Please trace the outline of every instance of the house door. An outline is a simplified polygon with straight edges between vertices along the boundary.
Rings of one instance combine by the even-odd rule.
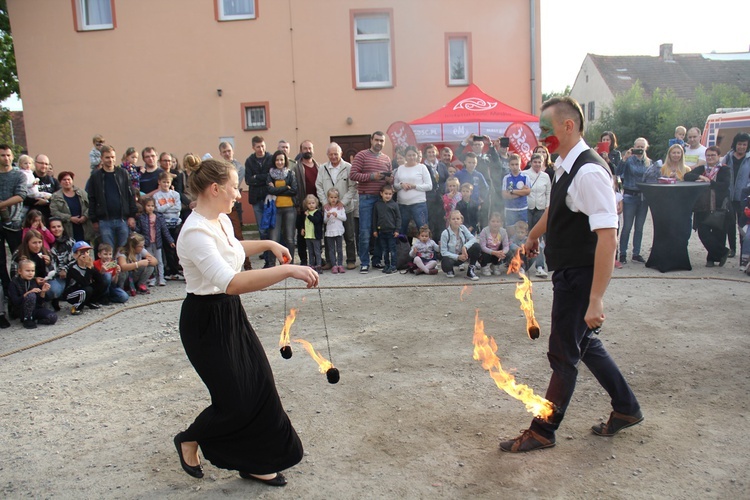
[[[355,155],[360,151],[365,149],[369,149],[370,145],[370,135],[348,135],[346,136],[331,136],[331,142],[336,142],[342,148],[342,159],[350,163],[351,163]]]

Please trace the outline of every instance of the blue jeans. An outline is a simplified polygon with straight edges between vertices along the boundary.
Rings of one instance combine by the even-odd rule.
[[[620,257],[626,255],[629,237],[634,225],[633,246],[633,255],[640,255],[643,229],[648,211],[648,205],[641,195],[634,195],[624,194],[623,203],[623,224],[620,236]]]
[[[260,230],[260,223],[262,219],[264,210],[264,202],[262,201],[252,205],[255,217],[256,223],[258,226],[259,240],[269,240],[269,230]],[[273,254],[269,251],[263,253],[264,257],[266,266],[271,266],[273,258]]]
[[[628,415],[635,415],[640,409],[639,403],[625,379],[597,336],[589,331],[584,319],[589,302],[589,298],[593,277],[593,267],[569,268],[555,271],[552,278],[553,292],[548,358],[553,371],[545,397],[557,406],[559,413],[553,423],[534,418],[530,428],[548,439],[554,438],[554,434],[558,427],[571,400],[575,388],[578,371],[578,364],[582,361],[609,395],[614,411]]]
[[[528,222],[528,209],[516,210],[512,210],[505,208],[505,227],[507,228],[512,226],[519,221]]]
[[[125,303],[129,298],[128,293],[121,288],[117,286],[117,283],[112,281],[112,275],[107,272],[103,272],[102,275],[103,280],[106,285],[105,297],[109,298],[111,302],[116,303]]]
[[[426,202],[423,202],[410,205],[406,205],[398,204],[402,222],[400,230],[400,233],[406,237],[410,220],[414,220],[418,232],[420,227],[428,223],[428,211]]]
[[[99,230],[102,243],[106,243],[112,246],[115,252],[120,248],[126,245],[130,231],[126,221],[121,219],[113,219],[109,220],[99,220]]]
[[[363,266],[370,266],[370,260],[369,249],[370,245],[370,239],[372,232],[372,222],[373,208],[375,204],[380,197],[379,195],[364,194],[360,194],[359,205],[359,216],[360,220],[359,231],[359,250],[360,264]]]
[[[297,214],[296,207],[288,207],[278,208],[276,213],[275,226],[270,232],[270,239],[284,245],[289,251],[293,260],[295,251],[296,229],[296,224]]]
[[[392,231],[384,231],[378,233],[378,239],[383,256],[382,261],[386,268],[391,267],[395,268],[397,264],[397,250],[396,239]]]

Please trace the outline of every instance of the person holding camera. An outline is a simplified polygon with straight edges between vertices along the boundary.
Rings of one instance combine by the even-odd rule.
[[[646,172],[653,162],[647,155],[648,143],[645,138],[639,137],[634,142],[634,146],[625,152],[623,160],[618,167],[616,172],[622,181],[623,193],[623,224],[620,239],[619,262],[624,265],[627,261],[627,248],[631,230],[634,226],[632,261],[636,262],[645,263],[645,259],[640,254],[643,233],[643,229],[648,211],[648,206],[637,184],[643,181]]]
[[[385,144],[385,133],[376,130],[371,136],[371,147],[356,154],[352,162],[350,173],[350,178],[358,183],[360,228],[359,233],[360,274],[368,274],[370,266],[370,241],[372,222],[373,207],[380,198],[380,192],[383,185],[393,183],[391,160],[382,150]]]

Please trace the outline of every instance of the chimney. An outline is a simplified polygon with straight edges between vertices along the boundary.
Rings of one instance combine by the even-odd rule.
[[[673,48],[673,44],[670,43],[660,44],[659,54],[659,58],[663,61],[673,61],[673,54],[672,52]]]

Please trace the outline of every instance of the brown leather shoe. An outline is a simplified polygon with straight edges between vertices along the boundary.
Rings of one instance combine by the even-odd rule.
[[[350,270],[356,269],[356,262],[347,262],[346,267],[349,271]]]
[[[526,452],[541,449],[553,447],[555,446],[555,439],[550,440],[543,437],[530,429],[528,429],[523,431],[519,437],[511,440],[500,442],[499,447],[501,451],[515,453]]]
[[[332,265],[330,262],[327,262],[326,264],[322,266],[322,270],[331,270],[333,266]]]
[[[599,436],[608,437],[613,436],[621,430],[625,428],[630,427],[639,423],[644,420],[643,413],[639,410],[635,415],[627,415],[613,411],[610,415],[609,420],[605,423],[601,423],[592,427],[592,432]]]

